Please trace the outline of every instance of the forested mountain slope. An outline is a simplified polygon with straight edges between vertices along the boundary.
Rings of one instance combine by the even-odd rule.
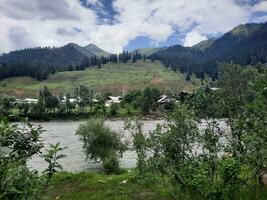
[[[267,23],[260,24],[246,24],[238,26],[221,37],[215,40],[215,39],[204,41],[190,48],[178,45],[170,47],[162,51],[156,53],[152,55],[152,59],[158,59],[163,61],[165,65],[169,66],[175,70],[180,70],[183,72],[192,73],[196,73],[199,78],[203,77],[205,73],[213,77],[216,77],[218,72],[217,67],[218,62],[228,62],[245,65],[255,64],[259,62],[263,63],[267,63]]]
[[[36,63],[40,64],[57,66],[76,65],[81,63],[86,57],[99,56],[107,56],[110,54],[92,44],[82,47],[78,45],[73,43],[68,44],[61,47],[52,47],[54,48],[47,47],[41,48],[41,47],[25,49],[21,50],[13,51],[9,53],[0,56],[0,63]]]

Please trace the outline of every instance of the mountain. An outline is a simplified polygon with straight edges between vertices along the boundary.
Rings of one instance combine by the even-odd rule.
[[[58,66],[62,66],[77,65],[82,63],[87,57],[100,56],[107,56],[110,54],[92,44],[82,47],[74,43],[68,43],[68,44],[58,48],[54,47],[53,48],[47,47],[41,48],[41,47],[25,49],[21,50],[14,51],[4,54],[0,58],[0,63],[33,63],[38,64]]]
[[[159,59],[163,61],[165,65],[170,66],[174,69],[189,73],[196,73],[201,79],[205,73],[211,75],[212,77],[216,77],[218,72],[217,67],[217,62],[229,62],[244,65],[255,64],[259,62],[266,63],[267,61],[267,23],[258,24],[252,23],[250,24],[239,25],[219,38],[211,40],[203,41],[196,45],[190,48],[177,45],[168,48],[162,51],[157,52],[151,56],[154,59]]]
[[[164,58],[181,57],[185,58],[186,57],[191,59],[200,58],[202,57],[202,55],[201,51],[188,47],[185,47],[181,45],[175,45],[168,48],[158,52],[157,54],[163,57]]]
[[[74,43],[69,43],[66,45],[65,46],[76,49],[76,50],[82,54],[83,55],[89,57],[95,56],[95,55],[94,53],[89,51],[83,47],[80,46]]]
[[[210,40],[206,40],[202,41],[199,43],[193,46],[192,48],[200,51],[205,52],[205,50],[211,47],[215,40],[216,39],[208,39]]]
[[[225,34],[220,38],[214,41],[210,47],[206,49],[206,54],[210,60],[217,61],[227,62],[231,62],[243,65],[254,64],[260,62],[264,63],[267,62],[267,23],[261,24],[254,24],[250,24],[240,25],[235,28],[229,32]]]
[[[85,56],[77,50],[75,46],[69,44],[58,48],[52,48],[48,47],[42,48],[41,47],[25,49],[21,50],[13,51],[6,54],[3,54],[0,58],[0,63],[33,63],[46,65],[50,65],[59,66],[66,65],[77,64],[81,62]]]
[[[144,54],[153,60],[161,60],[165,66],[169,67],[176,71],[178,70],[189,75],[195,73],[198,78],[204,78],[206,74],[216,79],[218,73],[218,63],[223,62],[234,63],[244,65],[255,64],[259,62],[263,63],[267,63],[267,23],[258,24],[252,23],[238,26],[220,37],[220,38],[203,41],[192,47],[184,47],[180,45],[176,45],[166,48],[146,48],[137,50],[131,53],[140,53],[137,55],[133,56],[127,52],[123,52],[120,56],[112,55],[107,59],[101,56],[107,56],[110,54],[92,44],[83,47],[73,43],[57,48],[51,48],[47,47],[43,48],[33,48],[15,51],[0,56],[0,79],[12,76],[30,75],[39,79],[44,79],[49,75],[57,71],[61,71],[82,70],[86,67],[91,66],[100,66],[107,62],[117,62],[118,60],[125,62],[142,58],[140,54]],[[95,57],[102,57],[98,59]]]
[[[94,44],[90,44],[82,48],[88,52],[92,53],[97,56],[105,56],[105,57],[111,54],[101,49],[95,45]]]
[[[98,64],[100,59],[102,63],[107,62],[108,58],[104,58],[101,56],[108,56],[108,53],[102,50],[96,46],[91,44],[87,46],[83,47],[73,43],[68,43],[68,44],[58,48],[54,47],[53,48],[47,47],[41,48],[41,47],[25,49],[21,50],[13,51],[6,54],[2,54],[0,57],[0,80],[8,77],[17,76],[30,76],[40,80],[46,79],[50,75],[58,71],[63,71],[82,70],[90,66],[94,66]]]

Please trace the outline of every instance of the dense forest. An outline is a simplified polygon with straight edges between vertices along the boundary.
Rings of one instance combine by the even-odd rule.
[[[0,59],[9,58],[1,63],[0,64],[0,80],[10,77],[17,76],[30,76],[39,80],[43,80],[47,78],[51,74],[62,71],[79,71],[89,67],[96,66],[100,68],[102,64],[105,64],[109,62],[114,62],[112,63],[120,62],[125,63],[130,60],[134,62],[138,59],[143,59],[144,56],[137,52],[133,54],[128,53],[130,52],[125,51],[119,54],[110,54],[107,56],[100,56],[94,55],[89,57],[85,56],[82,56],[75,51],[71,48],[64,47],[65,51],[53,48],[42,48],[30,49],[18,51],[3,55]],[[49,59],[44,59],[43,55],[48,58]],[[27,59],[28,57],[33,58],[28,60]]]
[[[214,78],[218,78],[218,63],[223,62],[243,65],[247,65],[267,62],[267,23],[262,24],[249,24],[241,25],[235,28],[221,37],[215,40],[214,39],[202,42],[190,48],[177,45],[151,55],[151,59],[157,59],[162,61],[167,67],[171,67],[172,69],[181,71],[189,74],[195,73],[200,78],[204,78],[204,75],[207,74]]]

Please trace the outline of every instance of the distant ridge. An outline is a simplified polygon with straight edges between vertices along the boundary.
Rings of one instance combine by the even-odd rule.
[[[84,47],[74,43],[69,43],[61,47],[42,47],[31,48],[20,50],[12,51],[8,53],[4,53],[0,58],[0,63],[32,63],[58,66],[71,65],[76,65],[82,63],[85,58],[95,56],[99,57],[102,56],[108,56],[109,54],[95,45],[91,44]]]
[[[200,42],[192,47],[184,47],[180,45],[176,45],[155,53],[152,55],[153,59],[159,59],[167,66],[171,66],[175,70],[179,70],[190,74],[195,73],[199,78],[203,78],[207,74],[213,77],[217,77],[218,73],[217,64],[221,62],[232,63],[243,65],[251,65],[259,63],[267,63],[267,23],[262,23],[258,24],[252,23],[250,24],[244,24],[236,27],[219,38]]]
[[[214,78],[218,77],[218,63],[233,63],[243,65],[251,65],[259,63],[267,63],[267,23],[262,23],[258,24],[253,23],[240,25],[216,39],[212,39],[200,42],[192,47],[185,47],[180,45],[176,45],[168,47],[156,48],[147,48],[137,49],[131,53],[137,52],[145,55],[153,60],[161,60],[165,66],[188,74],[188,76],[194,73],[199,78],[204,78],[206,74]],[[38,77],[45,77],[49,72],[58,71],[75,70],[80,67],[85,67],[84,65],[92,61],[97,62],[94,57],[109,56],[109,53],[92,44],[83,47],[74,43],[70,43],[61,47],[55,48],[44,47],[32,48],[15,51],[0,56],[0,69],[2,69],[2,74],[6,73],[9,77],[29,71],[36,72],[38,68],[41,73]],[[128,58],[135,58],[127,52]],[[24,69],[20,68],[23,64]],[[93,57],[91,60],[87,58]],[[100,65],[102,61],[98,61]],[[46,69],[44,71],[44,65]]]
[[[207,49],[210,48],[216,39],[208,39],[210,40],[206,40],[202,41],[199,43],[193,46],[192,48],[203,52]]]
[[[83,49],[91,53],[92,53],[97,56],[107,56],[111,53],[109,53],[103,50],[97,46],[93,44],[89,44],[89,45],[83,47]]]

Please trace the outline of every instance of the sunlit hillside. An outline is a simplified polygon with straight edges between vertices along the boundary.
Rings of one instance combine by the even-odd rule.
[[[99,92],[108,92],[119,95],[124,94],[129,90],[142,89],[146,86],[158,87],[162,92],[168,89],[179,92],[181,90],[194,90],[199,84],[199,80],[192,77],[193,83],[186,81],[184,75],[166,68],[159,62],[150,62],[152,61],[142,62],[140,61],[136,63],[128,62],[130,63],[111,63],[103,65],[100,69],[96,68],[89,68],[83,71],[71,71],[55,73],[54,75],[50,75],[48,79],[41,82],[29,77],[17,77],[9,78],[3,81],[0,88],[0,92],[2,93],[15,95],[19,97],[26,96],[36,96],[39,89],[46,85],[56,94],[63,92],[70,91],[76,86],[81,85],[85,85],[90,87]]]

